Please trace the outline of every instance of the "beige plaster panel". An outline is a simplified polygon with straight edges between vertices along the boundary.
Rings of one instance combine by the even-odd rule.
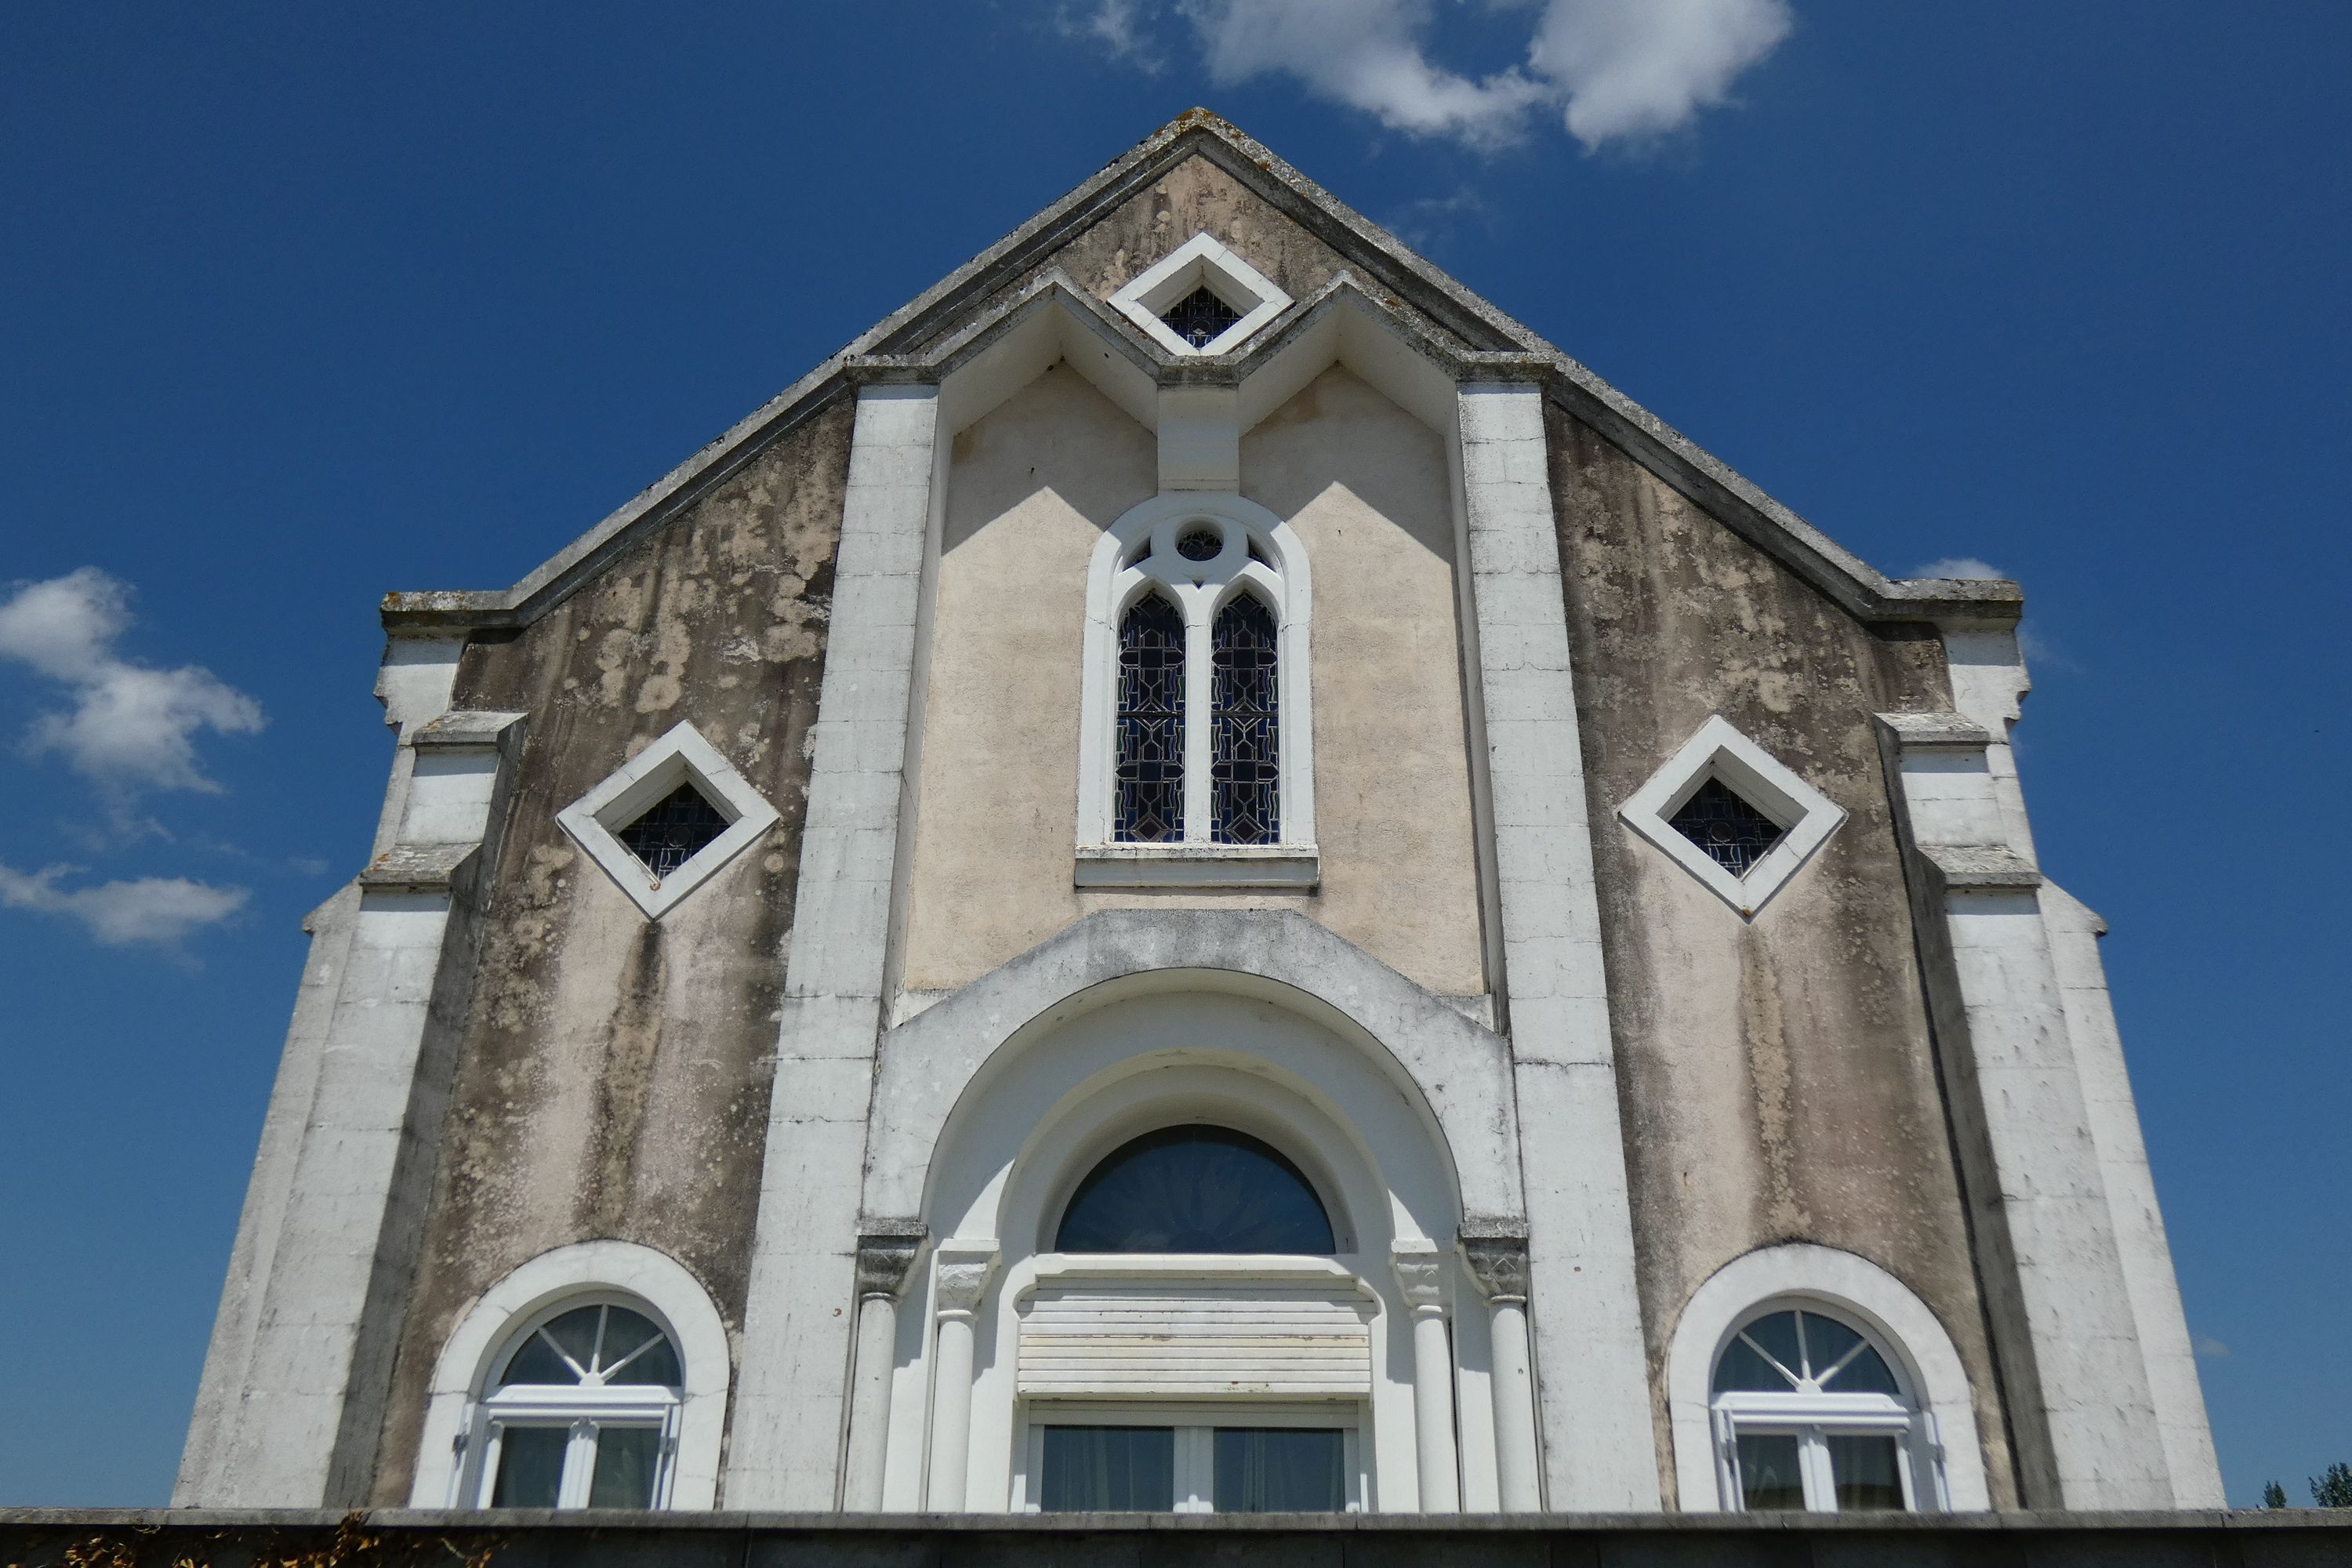
[[[1294,522],[1313,562],[1318,821],[1325,885],[1315,894],[1080,892],[1073,887],[1083,623],[1088,558],[1102,530],[1156,490],[1154,438],[1059,365],[958,437],[951,459],[934,617],[902,984],[910,993],[939,993],[966,984],[1100,907],[1297,908],[1434,992],[1463,995],[1484,991],[1444,451],[1435,436],[1342,370],[1322,377],[1243,442],[1244,492]]]
[[[1672,1470],[1664,1401],[1664,1352],[1689,1295],[1720,1266],[1756,1247],[1801,1239],[1863,1255],[1901,1279],[1937,1316],[1970,1372],[1995,1503],[2016,1506],[1998,1394],[1914,949],[1906,886],[1871,715],[1948,704],[1941,652],[1930,628],[1864,626],[1592,431],[1554,409],[1552,459],[1591,816],[1644,1320],[1656,1389],[1662,1469]],[[1751,922],[1619,820],[1616,809],[1712,714],[1719,713],[1848,812],[1847,820]]]

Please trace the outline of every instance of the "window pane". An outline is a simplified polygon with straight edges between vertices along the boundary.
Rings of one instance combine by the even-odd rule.
[[[1219,610],[1212,629],[1212,838],[1218,843],[1272,844],[1280,841],[1276,634],[1273,616],[1260,601],[1244,592]]]
[[[511,1384],[530,1384],[571,1386],[576,1384],[578,1377],[541,1331],[534,1331],[510,1359],[498,1384],[501,1386]]]
[[[1121,843],[1170,841],[1182,838],[1184,670],[1185,627],[1174,605],[1158,594],[1148,594],[1127,610],[1120,626],[1113,837]]]
[[[1737,1458],[1743,1508],[1754,1511],[1803,1510],[1804,1499],[1799,1463],[1799,1438],[1793,1435],[1770,1434],[1758,1435],[1741,1434],[1737,1440]]]
[[[492,1507],[553,1508],[557,1501],[570,1432],[568,1426],[507,1426],[502,1427],[499,1468],[491,1500]]]
[[[1776,1361],[1791,1374],[1801,1374],[1804,1369],[1798,1340],[1795,1311],[1784,1311],[1769,1315],[1747,1325],[1742,1332],[1753,1344]],[[1771,1385],[1784,1390],[1790,1385],[1785,1378]]]
[[[1265,1253],[1328,1255],[1336,1249],[1330,1223],[1312,1187],[1290,1162],[1261,1142],[1229,1129],[1189,1124],[1154,1131],[1115,1151],[1087,1177],[1070,1201],[1056,1237],[1059,1250],[1084,1252]]]
[[[1839,1510],[1848,1511],[1899,1511],[1905,1508],[1897,1467],[1899,1463],[1897,1438],[1886,1436],[1832,1436],[1826,1437]]]
[[[605,1426],[599,1429],[588,1507],[646,1509],[652,1507],[660,1450],[660,1429],[648,1426]]]
[[[609,1372],[607,1382],[614,1385],[654,1385],[677,1387],[683,1384],[676,1350],[656,1324],[638,1312],[617,1307],[609,1310],[602,1354],[602,1366]]]
[[[1044,1462],[1038,1488],[1041,1508],[1046,1511],[1168,1511],[1174,1507],[1173,1430],[1166,1427],[1091,1427],[1050,1426],[1044,1428]]]
[[[1214,1435],[1213,1508],[1219,1512],[1314,1512],[1343,1510],[1346,1500],[1343,1434],[1339,1430],[1298,1428],[1242,1429],[1219,1428]]]
[[[608,1372],[646,1342],[659,1336],[661,1331],[648,1319],[636,1311],[618,1307],[608,1309],[603,1343],[599,1356],[598,1370]]]
[[[1712,1389],[1717,1394],[1735,1391],[1788,1393],[1795,1385],[1743,1339],[1736,1338],[1717,1363]]]
[[[583,1370],[592,1367],[599,1322],[604,1309],[597,1306],[580,1308],[562,1313],[545,1325],[541,1331]],[[562,1381],[577,1381],[568,1376]]]
[[[1832,1376],[1823,1378],[1823,1386],[1840,1393],[1876,1393],[1899,1397],[1899,1387],[1886,1361],[1855,1331],[1843,1322],[1811,1312],[1804,1314],[1805,1337],[1815,1375],[1819,1378],[1850,1354],[1852,1358]]]

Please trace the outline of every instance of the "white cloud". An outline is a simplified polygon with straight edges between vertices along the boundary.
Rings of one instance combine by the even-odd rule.
[[[1916,578],[1930,579],[1979,580],[2008,580],[2008,574],[1977,558],[1959,557],[1937,559],[1920,566],[1914,574]]]
[[[2231,1359],[2232,1352],[2226,1343],[2210,1336],[2198,1336],[2194,1342],[2194,1352],[2200,1358],[2219,1360]]]
[[[1776,47],[1794,25],[1788,0],[1487,0],[1494,8],[1533,13],[1525,62],[1482,77],[1466,75],[1432,60],[1423,41],[1441,23],[1437,0],[1173,0],[1175,11],[1192,24],[1213,80],[1223,86],[1272,74],[1290,75],[1318,95],[1367,112],[1394,129],[1488,147],[1517,140],[1539,114],[1554,113],[1589,151],[1614,139],[1647,139],[1680,129],[1701,109],[1725,101],[1734,79]],[[1092,36],[1117,55],[1150,60],[1145,42],[1155,8],[1145,0],[1097,0],[1080,24],[1065,19],[1064,31]]]
[[[1128,60],[1153,75],[1161,68],[1161,60],[1150,46],[1142,0],[1097,0],[1090,9],[1081,11],[1066,3],[1055,12],[1055,24],[1065,36],[1088,37],[1102,45],[1115,58]]]
[[[266,722],[258,703],[197,665],[156,669],[121,658],[113,645],[131,623],[127,585],[95,567],[86,567],[58,578],[19,585],[0,605],[0,658],[13,658],[68,688],[72,706],[37,717],[27,738],[32,752],[58,752],[78,771],[106,786],[121,801],[141,788],[218,791],[200,768],[194,742],[200,730],[238,734],[259,731]]]
[[[230,919],[245,907],[251,894],[243,888],[216,887],[179,878],[143,878],[68,889],[58,885],[73,868],[55,866],[27,875],[0,863],[0,906],[62,916],[79,921],[98,942],[112,947],[145,943],[173,949],[194,931]]]

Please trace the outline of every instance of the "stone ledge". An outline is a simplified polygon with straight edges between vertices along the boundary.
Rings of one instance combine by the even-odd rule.
[[[1255,889],[1310,890],[1319,882],[1319,851],[1314,844],[1265,846],[1148,843],[1087,846],[1077,849],[1073,885],[1079,888]]]
[[[1969,889],[2030,889],[2039,888],[2044,880],[2039,869],[2006,847],[1962,846],[1921,846],[1921,854],[1938,869],[1948,888]]]

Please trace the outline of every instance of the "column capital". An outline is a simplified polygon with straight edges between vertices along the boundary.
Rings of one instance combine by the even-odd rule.
[[[999,1261],[1000,1251],[997,1240],[992,1239],[949,1239],[938,1245],[936,1258],[936,1311],[940,1320],[968,1319],[974,1313]]]
[[[1415,1317],[1442,1316],[1444,1310],[1443,1255],[1433,1242],[1419,1239],[1397,1241],[1392,1249],[1392,1263],[1408,1307]]]
[[[927,1229],[920,1220],[867,1220],[862,1227],[856,1243],[856,1289],[858,1300],[883,1299],[896,1301],[903,1293],[905,1285],[927,1238]]]
[[[1528,1242],[1524,1231],[1460,1235],[1459,1244],[1467,1268],[1491,1303],[1498,1305],[1509,1303],[1525,1304],[1528,1291]]]

